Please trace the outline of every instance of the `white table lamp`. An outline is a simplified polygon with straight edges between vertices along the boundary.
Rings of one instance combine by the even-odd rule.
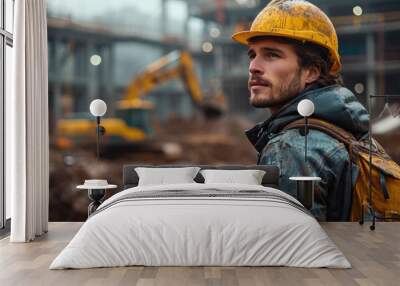
[[[299,102],[297,108],[299,114],[304,117],[305,121],[305,130],[304,128],[305,134],[305,162],[307,165],[307,143],[308,127],[308,117],[309,117],[313,114],[315,109],[314,105],[312,101],[308,99],[304,99]]]
[[[315,182],[322,180],[320,177],[310,177],[310,171],[308,167],[307,160],[307,147],[308,125],[308,119],[314,112],[315,107],[312,101],[308,99],[304,99],[298,103],[297,108],[299,114],[304,117],[305,121],[304,131],[305,141],[305,164],[304,175],[300,177],[290,177],[290,180],[296,181],[297,185],[297,192],[296,197],[307,209],[312,210],[314,203],[314,194]]]
[[[104,127],[100,125],[100,118],[105,114],[107,110],[107,106],[105,102],[104,101],[99,99],[94,99],[90,104],[90,111],[92,115],[96,117],[97,127],[96,125],[97,139],[97,159],[101,158],[100,157],[100,135],[104,135],[105,131]]]

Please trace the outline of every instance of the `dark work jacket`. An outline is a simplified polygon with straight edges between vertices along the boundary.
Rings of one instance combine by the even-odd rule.
[[[292,176],[319,176],[322,180],[316,185],[314,207],[311,211],[319,220],[340,221],[348,220],[351,210],[352,188],[357,177],[358,169],[356,165],[351,163],[347,150],[343,143],[318,130],[309,130],[308,137],[307,157],[308,167],[305,163],[304,155],[305,151],[305,141],[298,129],[282,130],[289,123],[301,118],[297,110],[297,104],[303,99],[310,99],[315,104],[315,111],[312,117],[322,119],[334,124],[350,132],[358,139],[368,134],[369,117],[368,113],[351,91],[338,85],[324,87],[312,86],[308,88],[285,105],[275,114],[265,121],[246,131],[246,135],[258,152],[258,164],[270,164],[279,166],[281,173],[279,182],[281,190],[296,197],[296,183],[288,178]]]

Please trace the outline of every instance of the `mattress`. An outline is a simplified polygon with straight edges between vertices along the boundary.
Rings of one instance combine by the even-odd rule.
[[[350,263],[309,212],[294,198],[277,189],[254,185],[230,184],[206,184],[192,183],[184,184],[145,186],[135,187],[123,191],[106,200],[98,209],[83,225],[71,241],[52,262],[49,269],[111,267],[135,265],[154,266],[277,266],[351,268]]]

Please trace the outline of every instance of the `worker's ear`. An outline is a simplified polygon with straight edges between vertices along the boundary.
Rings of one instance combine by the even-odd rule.
[[[303,68],[303,72],[302,73],[303,79],[306,85],[308,85],[319,79],[320,75],[320,69],[316,66],[312,66],[305,68]]]

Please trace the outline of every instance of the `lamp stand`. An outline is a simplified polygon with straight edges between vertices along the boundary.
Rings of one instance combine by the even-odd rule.
[[[101,159],[100,158],[100,116],[96,116],[96,120],[97,124],[96,126],[97,140],[96,139],[97,147],[97,151],[96,156],[97,154],[97,160]]]
[[[96,125],[97,141],[96,139],[97,145],[97,151],[96,153],[98,161],[100,159],[101,141],[101,136],[105,134],[105,129],[104,127],[100,125],[100,116],[96,116]]]
[[[303,117],[305,118],[305,125],[304,129],[305,133],[305,163],[307,166],[307,143],[308,127],[308,118],[307,116]]]

